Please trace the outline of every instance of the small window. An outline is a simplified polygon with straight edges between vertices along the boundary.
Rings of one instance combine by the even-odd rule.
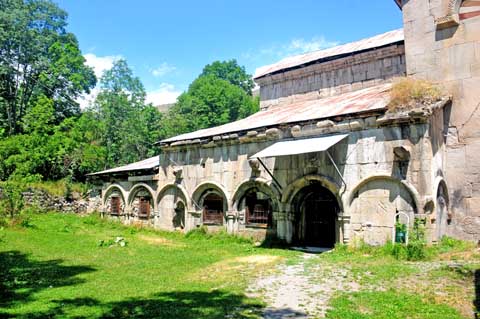
[[[224,216],[223,210],[224,206],[223,198],[219,195],[215,194],[209,194],[204,198],[203,203],[204,208],[203,211],[203,224],[212,224],[221,225],[223,224]]]
[[[272,210],[270,198],[265,194],[261,192],[253,192],[246,195],[245,200],[246,219],[246,223],[266,227],[272,225]]]
[[[120,197],[116,196],[112,196],[110,199],[110,207],[111,205],[110,211],[111,215],[120,215],[121,207],[121,201]]]
[[[146,197],[140,197],[139,202],[139,214],[138,212],[139,217],[144,218],[148,218],[150,214],[150,199]]]

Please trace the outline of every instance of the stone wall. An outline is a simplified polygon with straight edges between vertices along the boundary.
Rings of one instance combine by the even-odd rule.
[[[480,116],[480,17],[460,20],[457,13],[462,1],[448,0],[427,1],[423,0],[404,1],[403,9],[407,70],[407,74],[441,83],[453,96],[451,112],[446,119],[448,123],[446,156],[445,161],[445,178],[449,193],[450,205],[454,217],[447,229],[449,235],[466,239],[476,240],[480,239],[480,162],[477,157],[480,152],[480,132],[478,125]]]
[[[155,226],[164,229],[172,229],[172,227],[167,227],[158,222],[160,214],[157,199],[158,198],[156,176],[152,175],[140,176],[128,177],[124,179],[120,178],[109,178],[108,182],[104,182],[101,187],[101,207],[100,211],[107,217],[120,220],[126,224],[136,225]],[[142,197],[148,199],[150,203],[150,213],[148,217],[139,215],[140,201]],[[117,197],[119,200],[119,212],[112,211],[112,197]]]
[[[261,109],[266,109],[271,106],[287,104],[298,101],[316,99],[357,90],[377,85],[395,77],[404,76],[406,71],[403,43],[382,48],[326,62],[286,71],[271,76],[255,79],[260,86]]]
[[[70,213],[89,213],[89,207],[91,207],[90,201],[86,199],[78,198],[71,199],[67,199],[63,196],[55,196],[50,194],[45,191],[37,189],[30,189],[23,193],[23,198],[26,206],[33,206],[38,208],[44,211],[56,211]]]
[[[235,140],[213,139],[209,143],[164,147],[160,160],[161,165],[158,178],[159,190],[160,214],[167,217],[158,223],[163,228],[170,220],[170,214],[179,200],[185,203],[187,229],[200,224],[202,211],[195,203],[196,194],[207,185],[216,191],[222,193],[227,200],[226,223],[224,227],[232,232],[265,237],[269,232],[289,242],[293,239],[296,217],[294,198],[305,186],[317,183],[328,189],[337,199],[340,209],[336,225],[337,241],[346,242],[362,239],[372,244],[378,244],[390,239],[396,212],[406,212],[413,222],[413,216],[426,218],[430,234],[435,233],[435,219],[431,205],[435,206],[436,182],[443,177],[442,165],[443,139],[439,138],[442,131],[443,115],[446,109],[438,108],[415,118],[410,114],[384,116],[380,114],[350,120],[309,123],[273,130],[252,132]],[[249,156],[282,139],[296,137],[311,137],[340,132],[350,133],[345,140],[329,150],[342,175],[338,173],[325,152],[296,155],[267,159],[263,162],[274,175],[276,183],[265,169],[249,160]],[[251,227],[246,224],[244,208],[241,204],[243,194],[253,188],[268,195],[272,199],[274,222],[271,227]],[[173,160],[178,166],[171,165]]]

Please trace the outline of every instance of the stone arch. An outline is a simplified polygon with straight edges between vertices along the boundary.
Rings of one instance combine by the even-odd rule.
[[[115,184],[110,185],[104,192],[104,194],[102,200],[103,204],[105,204],[109,196],[115,189],[119,191],[119,193],[121,196],[123,201],[126,202],[127,196],[127,194],[123,187],[120,185],[115,183]]]
[[[441,191],[443,196],[444,196],[447,203],[447,206],[450,202],[448,188],[446,182],[442,176],[437,176],[437,177],[434,184],[435,186],[433,195],[438,196],[439,191]]]
[[[286,195],[292,214],[291,215],[293,235],[293,242],[297,243],[303,246],[333,247],[335,243],[341,241],[342,225],[339,219],[341,208],[340,202],[335,192],[326,187],[325,181],[321,178],[310,176],[302,178],[296,183],[294,182],[295,188],[291,191],[292,195],[291,199]]]
[[[175,183],[170,183],[163,186],[159,192],[156,199],[158,212],[158,217],[154,223],[160,228],[173,230],[180,229],[184,229],[186,220],[187,213],[192,209],[189,207],[188,194],[184,188],[180,185]]]
[[[375,175],[367,178],[358,183],[349,194],[347,198],[349,206],[350,230],[349,238],[356,240],[362,240],[368,244],[375,245],[383,244],[392,239],[392,230],[395,226],[397,213],[406,213],[409,217],[411,227],[413,224],[414,218],[421,208],[418,193],[412,185],[388,175]],[[405,222],[408,220],[402,214],[400,218],[400,222]]]
[[[432,221],[435,225],[435,232],[434,239],[438,241],[446,234],[446,230],[447,226],[451,221],[451,215],[449,212],[449,198],[447,185],[445,181],[442,177],[438,176],[435,181],[435,193],[434,191],[435,198],[434,205],[435,209],[435,213]]]
[[[419,208],[420,210],[420,196],[418,192],[414,186],[404,180],[400,180],[388,175],[373,175],[359,182],[349,193],[347,197],[347,204],[350,206],[358,193],[361,187],[365,186],[367,183],[378,180],[387,180],[392,182],[397,183],[405,187],[411,196],[414,203],[415,212],[420,213]]]
[[[155,197],[155,191],[148,185],[144,183],[135,184],[130,190],[128,197],[128,203],[129,213],[135,216],[143,218],[150,218],[154,213],[156,208]]]
[[[178,198],[183,200],[185,205],[186,210],[190,210],[193,208],[189,204],[188,197],[189,199],[188,193],[185,188],[181,185],[176,183],[167,183],[159,190],[156,196],[156,201],[157,207],[159,209],[158,204],[164,195],[168,190],[172,188],[176,190]]]
[[[243,197],[250,189],[255,188],[264,193],[270,196],[274,207],[273,206],[274,211],[278,211],[280,207],[280,201],[279,203],[280,195],[276,190],[270,186],[270,182],[268,180],[261,178],[251,179],[245,180],[241,183],[237,187],[234,192],[231,202],[232,208],[238,210],[239,203]]]
[[[300,178],[289,184],[285,189],[282,196],[281,201],[284,204],[291,204],[293,200],[299,191],[313,182],[318,183],[323,187],[330,191],[336,198],[338,203],[340,207],[340,211],[339,213],[343,212],[343,204],[340,195],[340,186],[330,177],[318,174],[314,174],[310,175],[307,175]]]
[[[120,215],[125,213],[125,209],[127,206],[127,200],[126,202],[127,197],[126,192],[122,186],[118,184],[112,184],[107,188],[103,194],[102,202],[103,206],[103,211],[105,212],[109,212],[111,207],[111,204],[109,200],[110,199],[112,194],[117,193],[120,195],[121,200],[120,207],[120,211],[122,211],[117,214],[121,214]]]
[[[128,201],[129,206],[132,202],[135,196],[140,190],[145,189],[150,195],[152,199],[153,205],[155,205],[155,192],[152,188],[152,187],[147,184],[143,183],[138,183],[133,186],[129,192]]]
[[[196,209],[198,209],[202,207],[197,207],[197,205],[201,205],[201,200],[204,193],[210,189],[211,189],[215,190],[218,194],[224,198],[226,205],[225,209],[227,210],[231,210],[231,202],[229,201],[230,197],[228,191],[220,184],[216,182],[212,182],[208,181],[207,182],[203,182],[198,185],[192,194],[192,202],[193,200],[192,206]]]

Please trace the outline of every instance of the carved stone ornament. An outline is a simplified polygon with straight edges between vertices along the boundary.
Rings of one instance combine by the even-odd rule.
[[[250,168],[251,166],[252,172],[252,173],[257,174],[260,172],[260,164],[258,160],[256,159],[249,159],[248,161]]]

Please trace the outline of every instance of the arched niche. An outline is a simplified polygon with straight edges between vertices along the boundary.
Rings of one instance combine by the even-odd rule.
[[[445,181],[442,177],[436,181],[436,189],[435,193],[436,195],[434,217],[431,222],[435,224],[435,240],[439,241],[447,232],[447,226],[451,221],[451,215],[449,212],[449,198],[447,185]]]
[[[183,229],[185,222],[185,216],[187,211],[189,210],[186,191],[178,184],[172,183],[164,186],[159,192],[157,197],[158,219],[156,222],[160,228],[167,229]]]
[[[228,197],[224,188],[220,185],[214,182],[206,182],[197,186],[196,190],[193,193],[192,198],[193,204],[196,208],[202,212],[202,220],[203,224],[212,225],[223,225],[225,221],[225,213],[229,210]]]
[[[278,195],[264,179],[253,179],[244,182],[237,187],[232,200],[233,204],[233,208],[239,212],[240,222],[248,226],[259,227],[274,228],[273,212],[279,212],[279,204]]]
[[[117,184],[113,184],[108,187],[104,192],[103,201],[104,212],[110,215],[115,216],[119,216],[124,215],[126,206],[126,201],[125,190],[121,186]]]
[[[140,183],[133,186],[129,193],[128,201],[131,213],[139,218],[150,218],[153,213],[155,205],[154,191],[148,184]]]
[[[372,176],[359,183],[352,191],[349,197],[350,209],[350,222],[353,233],[349,237],[354,240],[362,240],[369,244],[376,245],[384,243],[391,240],[392,229],[395,225],[395,215],[398,213],[405,213],[410,217],[411,225],[413,225],[414,217],[419,208],[418,201],[418,194],[413,187],[401,181],[390,176]]]

